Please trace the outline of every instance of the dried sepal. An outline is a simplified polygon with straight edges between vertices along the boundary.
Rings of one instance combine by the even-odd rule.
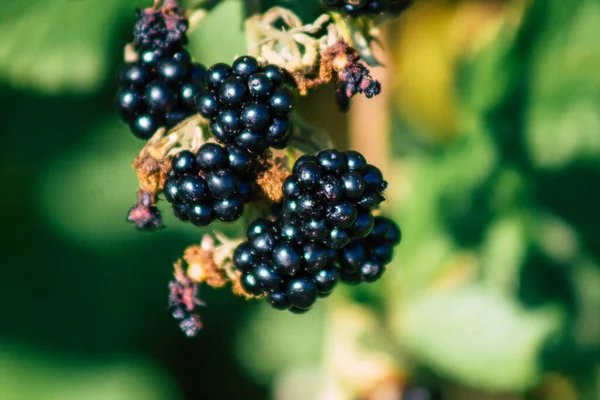
[[[216,239],[209,235],[204,235],[200,244],[189,246],[184,252],[183,260],[179,260],[180,264],[184,261],[186,266],[184,270],[187,279],[196,284],[205,283],[214,288],[221,288],[231,283],[233,293],[244,298],[252,298],[242,288],[240,283],[241,273],[235,269],[232,259],[233,253],[235,249],[243,240],[232,240],[219,233],[215,232]]]
[[[138,201],[129,209],[127,217],[127,221],[134,223],[137,228],[141,230],[152,230],[164,227],[163,226],[160,210],[156,206],[156,197],[154,194],[140,190],[138,193]]]
[[[336,73],[336,99],[341,110],[347,111],[349,107],[349,100],[356,94],[363,93],[369,98],[379,94],[381,90],[381,84],[370,75],[370,71],[365,65],[360,62],[360,57],[357,51],[343,40],[339,40],[338,42],[324,51],[321,63],[331,67],[332,71]]]
[[[196,307],[205,305],[198,297],[198,284],[193,282],[189,279],[182,266],[182,261],[178,260],[174,265],[174,279],[169,282],[169,306],[173,317],[181,321],[179,325],[183,332],[189,337],[196,336],[202,326]]]
[[[291,173],[288,166],[288,160],[284,157],[273,157],[267,160],[267,169],[259,175],[256,181],[259,187],[266,198],[273,203],[279,203],[283,198],[283,193],[282,189],[284,181]]]

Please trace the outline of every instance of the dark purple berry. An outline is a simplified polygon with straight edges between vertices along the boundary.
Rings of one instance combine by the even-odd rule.
[[[223,82],[218,85],[218,96],[221,103],[229,107],[238,107],[245,101],[248,95],[248,91],[245,80],[238,76],[228,76]]]
[[[291,124],[286,120],[282,119],[274,119],[267,129],[266,140],[270,146],[276,149],[283,149],[286,147],[289,140],[292,134]]]
[[[218,200],[213,204],[214,210],[214,214],[216,218],[220,221],[225,222],[232,222],[240,218],[243,212],[244,208],[244,204],[241,198],[236,196],[226,199]]]
[[[347,166],[347,160],[345,154],[337,150],[333,149],[328,149],[330,150],[325,150],[319,153],[317,157],[319,163],[326,173],[337,175],[342,174],[346,170]]]
[[[367,236],[372,231],[374,224],[374,220],[373,216],[369,213],[359,213],[355,222],[350,228],[350,233],[352,237],[359,238],[363,238]]]
[[[298,167],[294,173],[299,186],[304,189],[308,189],[312,188],[317,187],[322,176],[322,172],[321,167],[316,163],[312,163],[308,162],[302,164]]]
[[[275,115],[279,117],[284,117],[288,116],[291,112],[293,107],[293,96],[292,91],[285,87],[281,86],[276,89],[270,98],[269,103]]]
[[[178,187],[178,181],[177,177],[170,177],[165,180],[163,187],[163,194],[166,200],[170,203],[180,203],[181,199],[179,198]]]
[[[231,171],[227,169],[222,169],[209,172],[207,175],[206,180],[210,194],[217,199],[226,199],[232,197],[237,191],[237,180],[235,174]]]
[[[314,278],[318,291],[320,295],[331,293],[335,287],[337,283],[338,276],[336,268],[326,268],[328,269],[323,269],[316,274]]]
[[[176,154],[173,158],[171,164],[171,169],[174,173],[178,174],[182,174],[191,173],[195,170],[197,166],[196,162],[196,158],[192,152],[187,150],[185,150]]]
[[[329,229],[326,224],[324,220],[310,220],[303,225],[302,230],[303,233],[308,239],[316,241],[321,241],[326,239],[328,235],[328,231]]]
[[[282,75],[280,67],[271,64],[262,68],[262,72],[273,84],[274,85],[278,85],[282,83],[283,81],[283,75]]]
[[[263,73],[254,73],[248,77],[248,91],[251,97],[258,99],[265,99],[269,97],[272,93],[274,85],[272,81]]]
[[[343,173],[340,177],[341,181],[344,188],[345,196],[351,199],[359,198],[363,193],[365,189],[365,182],[359,173],[350,171]]]
[[[280,245],[274,249],[272,257],[274,266],[277,272],[284,276],[295,276],[298,272],[300,268],[301,260],[301,256],[294,248],[289,245]]]
[[[254,251],[260,254],[272,253],[276,243],[274,236],[270,233],[263,233],[265,234],[258,235],[251,240],[251,243]]]
[[[199,94],[196,98],[196,108],[202,117],[209,119],[217,115],[221,107],[221,106],[217,98],[211,91],[206,91]]]
[[[339,202],[343,197],[344,193],[344,189],[340,180],[332,176],[326,176],[320,180],[319,185],[319,194],[328,204]]]
[[[241,121],[244,127],[248,130],[255,132],[264,132],[268,129],[271,122],[271,116],[268,108],[263,103],[255,102],[253,103],[247,103],[241,113]]]
[[[346,158],[347,168],[351,171],[355,171],[360,173],[366,170],[368,164],[366,160],[362,154],[356,151],[351,151],[345,152]]]
[[[348,244],[350,240],[350,237],[347,232],[343,229],[337,228],[333,228],[329,233],[327,240],[328,246],[334,249],[338,249],[342,248]]]
[[[190,207],[188,212],[188,216],[191,223],[197,226],[203,227],[209,225],[213,222],[214,218],[213,210],[212,206],[205,204],[195,204]]]
[[[261,294],[261,290],[260,289],[259,284],[254,274],[250,273],[244,273],[241,278],[240,281],[242,287],[248,294],[257,296]]]
[[[158,62],[157,67],[157,72],[159,79],[168,84],[182,84],[188,73],[187,64],[173,60],[166,59]]]
[[[233,71],[238,75],[242,76],[247,77],[254,73],[258,71],[259,66],[257,60],[250,56],[241,56],[234,61],[232,65]]]
[[[142,96],[136,91],[132,89],[123,89],[117,92],[116,99],[117,106],[120,113],[125,120],[128,121],[132,120],[143,108]]]
[[[273,292],[267,294],[266,298],[270,305],[274,308],[280,310],[286,310],[290,308],[290,304],[285,293],[286,292]]]
[[[179,92],[179,99],[185,106],[187,110],[194,110],[196,105],[196,98],[200,92],[200,88],[197,84],[190,82],[186,82],[180,87]]]
[[[246,234],[248,239],[251,240],[260,235],[265,234],[271,234],[273,231],[273,224],[270,220],[263,218],[258,218],[251,223],[247,229]]]
[[[288,198],[293,199],[297,198],[300,194],[301,190],[294,177],[290,176],[285,179],[285,180],[283,184],[282,190],[285,197]]]
[[[196,162],[199,168],[204,171],[208,171],[225,168],[229,165],[229,154],[227,150],[218,144],[208,143],[200,147],[196,156]]]
[[[255,258],[253,253],[251,244],[248,242],[244,242],[237,247],[234,251],[233,256],[233,262],[235,267],[242,272],[246,272],[253,268]]]
[[[184,203],[192,205],[206,202],[209,198],[208,190],[205,182],[201,177],[190,174],[186,174],[178,180],[178,190],[179,196]]]
[[[385,269],[384,265],[379,261],[375,258],[371,258],[363,263],[360,269],[360,273],[363,279],[367,282],[374,282],[379,279],[382,275]]]
[[[233,110],[229,109],[222,109],[218,114],[215,121],[226,134],[231,136],[235,135],[239,133],[241,129],[241,124],[240,117],[239,113]]]
[[[254,176],[256,172],[255,160],[253,156],[247,150],[240,148],[236,146],[228,146],[229,156],[229,163],[232,170],[239,176],[247,177],[248,176]]]
[[[298,278],[290,281],[286,292],[287,297],[291,305],[298,308],[305,309],[310,308],[316,300],[318,292],[314,280],[307,278]]]
[[[257,133],[248,130],[244,130],[235,138],[235,142],[238,146],[242,148],[247,149],[255,153],[262,153],[267,149],[268,145],[265,140],[263,136]]]
[[[254,276],[255,276],[260,288],[264,292],[274,292],[279,291],[282,285],[282,280],[281,276],[274,271],[265,264],[259,264],[253,271]]]
[[[148,110],[154,113],[164,113],[171,109],[175,103],[176,98],[174,94],[165,84],[155,81],[146,86],[144,94],[144,100]]]
[[[369,165],[364,173],[363,177],[362,177],[365,183],[366,188],[376,191],[380,191],[385,190],[387,186],[387,182],[384,181],[381,171],[375,166]]]
[[[128,63],[122,66],[119,75],[119,83],[123,86],[141,87],[143,85],[147,82],[150,76],[148,70],[142,64],[135,62],[137,63]]]
[[[223,63],[219,63],[214,65],[209,68],[206,74],[206,83],[209,88],[215,88],[223,82],[227,77],[231,75],[233,71],[229,65]]]
[[[304,270],[309,273],[313,274],[324,268],[327,264],[328,261],[327,252],[325,248],[315,243],[309,243],[304,246],[302,254],[303,266]]]
[[[358,215],[356,208],[351,202],[347,201],[342,202],[329,207],[327,211],[327,219],[330,224],[335,227],[344,229],[352,226],[356,222]]]
[[[146,114],[141,114],[130,123],[130,128],[134,135],[141,139],[146,140],[151,138],[157,130],[158,130],[159,126],[156,120],[153,116]]]
[[[358,271],[361,267],[361,265],[365,262],[368,255],[365,245],[362,240],[354,240],[346,245],[345,247],[338,252],[338,260],[342,269],[353,271]]]

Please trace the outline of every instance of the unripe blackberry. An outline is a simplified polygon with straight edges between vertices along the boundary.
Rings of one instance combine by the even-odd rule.
[[[373,217],[371,213],[384,199],[383,192],[387,186],[378,168],[367,163],[360,153],[354,151],[342,152],[331,149],[322,151],[315,156],[305,155],[299,158],[294,164],[291,176],[286,179],[283,185],[283,197],[282,217],[288,221],[294,221],[300,228],[306,240],[323,243],[330,248],[337,249],[344,247],[352,240],[365,237],[373,227]]]
[[[163,186],[163,194],[166,200],[170,203],[177,218],[183,221],[188,221],[197,226],[206,226],[217,220],[224,222],[231,222],[236,220],[242,215],[244,208],[244,203],[253,198],[253,193],[247,193],[254,188],[248,185],[247,179],[259,171],[248,169],[242,174],[238,174],[239,165],[233,163],[240,158],[250,158],[249,154],[244,155],[244,150],[231,147],[226,147],[213,143],[205,143],[196,154],[189,151],[182,151],[173,157],[170,173]]]
[[[221,63],[216,64],[209,68],[206,75],[206,90],[198,95],[196,102],[197,111],[205,118],[210,119],[210,130],[218,141],[225,144],[232,144],[255,153],[260,154],[270,147],[281,149],[285,148],[290,138],[292,128],[288,118],[293,106],[293,95],[290,89],[283,84],[283,71],[275,65],[260,66],[256,59],[248,56],[242,56],[235,60],[231,66]]]

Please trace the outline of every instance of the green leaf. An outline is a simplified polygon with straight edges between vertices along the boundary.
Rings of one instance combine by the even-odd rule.
[[[561,326],[562,318],[560,312],[550,307],[541,308],[534,311],[528,310],[511,300],[499,294],[489,292],[478,286],[467,286],[453,292],[430,293],[406,305],[405,310],[395,310],[394,325],[398,339],[412,354],[415,358],[446,378],[468,386],[493,391],[511,392],[525,390],[535,385],[541,377],[540,354],[545,343]]]
[[[98,89],[104,82],[107,71],[111,68],[109,48],[120,29],[121,15],[133,15],[136,2],[124,2],[120,0],[89,1],[47,0],[12,1],[7,12],[3,12],[0,18],[0,35],[3,39],[0,43],[0,79],[8,82],[12,85],[38,89],[47,92],[69,91],[76,92],[85,92]]]

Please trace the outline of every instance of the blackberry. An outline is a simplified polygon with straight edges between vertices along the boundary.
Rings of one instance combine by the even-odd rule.
[[[301,310],[306,311],[311,308],[319,296],[324,297],[333,291],[338,279],[337,270],[328,250],[322,245],[303,239],[296,227],[283,219],[272,221],[260,218],[251,223],[246,232],[247,240],[236,248],[233,255],[234,266],[242,273],[241,283],[244,290],[253,295],[263,294],[270,305],[277,309],[295,312]]]
[[[165,11],[146,10],[138,12],[138,20],[134,28],[133,44],[138,53],[138,61],[124,64],[119,73],[119,90],[116,97],[117,108],[123,120],[129,124],[131,132],[141,139],[148,140],[161,126],[169,129],[178,124],[196,112],[196,98],[204,86],[206,69],[203,65],[192,62],[190,55],[184,48],[187,43],[187,21],[175,10]]]
[[[293,95],[291,90],[283,84],[284,71],[274,65],[260,66],[255,58],[247,56],[243,56],[236,59],[231,66],[221,63],[213,65],[206,73],[206,89],[197,96],[196,101],[197,111],[205,118],[210,120],[210,130],[218,141],[225,144],[234,144],[241,148],[260,154],[270,147],[281,149],[285,148],[289,140],[292,128],[289,119],[293,104]]]
[[[322,0],[322,4],[328,8],[345,14],[351,17],[359,17],[365,15],[375,15],[383,13],[398,15],[407,9],[412,4],[412,0]]]
[[[400,243],[401,239],[401,232],[397,225],[390,219],[383,217],[375,217],[373,223],[373,227],[370,233],[364,239],[357,239],[351,242],[342,249],[338,251],[337,257],[340,269],[340,278],[344,283],[353,284],[357,284],[363,282],[373,282],[379,279],[385,270],[385,266],[390,263],[393,257],[394,247]]]
[[[331,149],[322,151],[315,156],[305,155],[299,158],[294,165],[291,176],[286,179],[283,185],[283,198],[282,216],[285,220],[294,222],[301,231],[305,239],[315,242],[323,242],[328,248],[339,249],[347,245],[351,240],[363,238],[373,229],[374,220],[371,212],[384,200],[383,192],[388,185],[378,168],[367,163],[365,159],[360,153],[353,151],[342,152]]]
[[[231,147],[224,147],[215,143],[205,143],[196,154],[189,151],[182,151],[175,156],[171,163],[171,169],[163,186],[163,194],[166,200],[171,204],[174,214],[179,220],[188,221],[197,226],[208,226],[215,220],[231,222],[236,220],[242,215],[245,203],[253,198],[253,186],[247,182],[255,174],[259,171],[249,160],[251,155],[241,149]],[[241,163],[245,169],[244,174],[238,173]]]

